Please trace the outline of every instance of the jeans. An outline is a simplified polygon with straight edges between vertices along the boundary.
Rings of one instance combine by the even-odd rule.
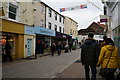
[[[61,52],[61,49],[57,49],[58,53],[59,56]]]
[[[91,71],[92,75],[91,80],[96,80],[96,66],[94,65],[95,66],[88,65],[84,65],[85,71],[86,80],[90,80],[89,72],[91,67]],[[90,68],[89,69],[89,67],[90,67]]]

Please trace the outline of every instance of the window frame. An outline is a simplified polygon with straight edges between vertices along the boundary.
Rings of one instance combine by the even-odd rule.
[[[55,23],[55,31],[57,31],[57,25]]]
[[[50,26],[52,26],[51,22],[48,22],[48,28],[51,29],[53,28]]]
[[[60,26],[59,28],[59,32],[62,32],[62,28]]]
[[[18,8],[18,6],[11,3],[9,3],[8,12],[8,18],[9,18],[13,20],[17,20]],[[10,6],[11,6],[17,10],[15,12],[11,11],[10,10]],[[10,14],[13,14],[15,17],[15,19],[11,17],[10,18]]]
[[[48,13],[49,15],[49,17],[52,17],[52,10],[50,8]]]

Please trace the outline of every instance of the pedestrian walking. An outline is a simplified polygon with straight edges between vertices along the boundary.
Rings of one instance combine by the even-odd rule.
[[[88,33],[88,37],[85,41],[81,46],[81,59],[82,65],[83,65],[85,70],[85,74],[86,80],[91,80],[96,80],[96,66],[99,54],[98,45],[99,44],[97,44],[95,39],[93,39],[94,35],[95,34],[90,33],[89,35]],[[92,75],[91,79],[90,79],[89,72],[90,68],[91,69]]]
[[[68,53],[69,51],[68,52],[69,48],[69,46],[66,42],[65,47],[65,53]]]
[[[61,53],[61,51],[62,47],[60,41],[56,46],[57,52],[59,56]]]
[[[39,45],[40,49],[40,54],[44,54],[45,44],[42,42],[40,42],[40,47]]]
[[[102,47],[100,53],[100,54],[97,65],[99,67],[101,65],[100,75],[106,80],[115,80],[114,74],[116,70],[120,65],[119,66],[118,55],[118,48],[115,47],[114,44],[113,40],[111,38],[107,38],[105,41],[105,46]],[[108,70],[109,68],[109,72]]]
[[[69,43],[69,49],[71,53],[72,47],[72,43]]]
[[[12,56],[11,53],[12,55],[11,50],[12,48],[9,42],[10,41],[6,41],[5,49],[6,57],[9,58],[10,62],[13,62]]]
[[[105,34],[103,37],[103,42],[100,43],[101,47],[105,46],[106,45],[105,42],[107,40],[107,36]]]
[[[54,42],[53,44],[52,42],[51,49],[52,56],[54,56],[55,50],[56,50],[56,46]]]

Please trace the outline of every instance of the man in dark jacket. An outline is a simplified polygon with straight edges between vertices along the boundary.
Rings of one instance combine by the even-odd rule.
[[[82,43],[81,50],[81,61],[83,66],[84,64],[85,72],[86,80],[90,80],[89,74],[89,66],[91,69],[92,75],[92,79],[91,80],[96,80],[96,66],[98,59],[99,53],[98,49],[98,45],[94,39],[93,38],[94,36],[91,32],[88,36],[88,40],[87,38],[83,44]]]

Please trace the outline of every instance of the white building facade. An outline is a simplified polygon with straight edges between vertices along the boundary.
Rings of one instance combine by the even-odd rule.
[[[64,16],[63,16],[51,8],[47,6],[46,9],[46,28],[57,31],[63,33],[64,33]]]
[[[103,11],[107,13],[106,14],[109,18],[107,23],[106,24],[108,28],[107,32],[107,36],[113,39],[115,43],[116,46],[120,49],[120,2],[117,0],[113,2],[103,2],[105,7],[106,7],[106,10]],[[118,51],[120,52],[120,50]]]

